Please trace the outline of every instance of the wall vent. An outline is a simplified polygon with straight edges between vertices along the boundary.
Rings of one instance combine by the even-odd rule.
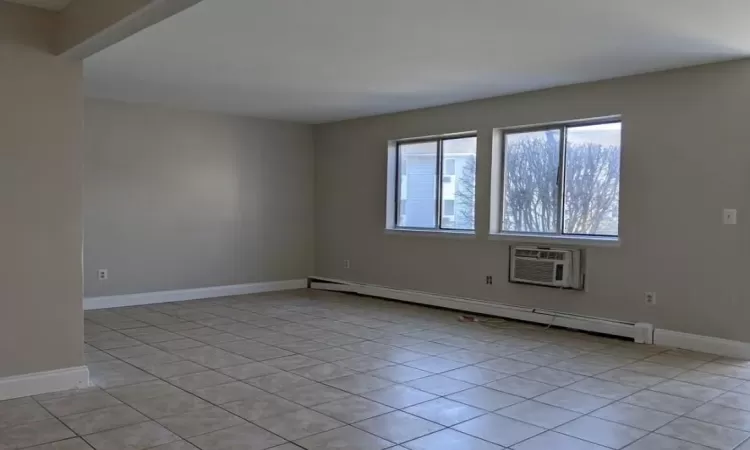
[[[513,246],[510,253],[511,257],[509,282],[521,283],[560,288],[583,289],[582,251],[577,249],[559,249],[540,247]]]

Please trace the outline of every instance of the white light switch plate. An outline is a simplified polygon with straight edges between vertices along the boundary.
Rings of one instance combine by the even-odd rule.
[[[737,210],[735,209],[724,209],[723,214],[723,223],[726,225],[736,225],[737,223]]]

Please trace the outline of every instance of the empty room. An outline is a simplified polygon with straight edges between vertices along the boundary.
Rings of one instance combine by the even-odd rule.
[[[0,450],[750,450],[750,299],[745,281],[750,251],[750,28],[750,2],[737,0],[465,0],[0,0]]]

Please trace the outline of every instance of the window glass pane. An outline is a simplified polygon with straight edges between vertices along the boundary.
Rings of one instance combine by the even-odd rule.
[[[619,194],[621,123],[612,123],[587,126],[571,127],[567,130],[567,148],[565,166],[565,203],[564,232],[570,234],[618,236]]]
[[[455,175],[455,159],[450,158],[452,159],[445,159],[443,169],[443,174],[446,175]]]
[[[443,215],[446,216],[453,216],[455,213],[454,208],[455,204],[455,200],[445,200],[443,204]]]
[[[437,156],[437,141],[408,144],[400,144],[398,154],[399,158],[400,176],[398,184],[400,207],[398,213],[397,227],[436,228],[436,210]]]
[[[475,192],[476,170],[476,147],[477,141],[476,137],[467,137],[465,138],[447,139],[443,141],[443,168],[445,175],[449,175],[446,170],[455,175],[442,185],[443,216],[448,216],[449,221],[444,217],[440,227],[444,228],[464,230],[473,230],[475,226]]]
[[[559,128],[540,131],[505,134],[505,179],[503,225],[503,231],[538,233],[559,233],[559,185],[558,181],[561,135]]]

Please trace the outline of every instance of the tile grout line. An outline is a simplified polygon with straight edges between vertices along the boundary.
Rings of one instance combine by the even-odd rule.
[[[587,352],[582,352],[581,354],[571,357],[566,358],[563,360],[569,360],[578,357],[578,356],[594,354],[599,354],[599,352],[595,351],[585,351]],[[660,352],[647,356],[643,356],[642,358],[635,360],[638,361],[642,361],[649,358],[654,355],[664,353],[669,351],[670,350],[666,349]],[[501,358],[506,358],[515,354],[524,352],[529,350],[527,350],[523,349],[513,353],[504,355],[505,356],[498,356]],[[249,339],[244,337],[240,337],[240,338],[245,340],[249,340],[253,342],[260,342],[261,344],[270,345],[260,341],[255,341],[255,340],[251,338]],[[585,375],[585,376],[584,380],[592,378],[597,379],[595,375]],[[598,408],[599,409],[597,409],[586,414],[581,416],[582,417],[588,416],[588,415],[592,414],[602,408]],[[645,390],[649,390],[649,386],[633,393],[632,395]],[[617,400],[612,400],[609,404],[602,407],[606,407],[610,404],[623,400],[621,399]],[[678,374],[672,377],[665,377],[666,380],[673,379],[681,374]],[[395,345],[389,344],[394,347],[403,349],[404,347],[399,345]],[[481,386],[486,387],[484,386],[490,383],[485,383],[485,385],[477,385],[472,387],[467,388],[467,389],[471,389],[478,386]],[[433,340],[427,339],[426,342],[432,342],[437,339],[443,339],[441,338],[433,338]],[[156,378],[166,382],[169,383],[169,381],[167,380],[157,376]],[[476,365],[474,364],[466,364],[466,365],[462,367],[472,367]],[[363,342],[377,342],[377,341],[369,339],[367,339]],[[210,347],[216,348],[214,345],[210,344],[202,343]],[[626,365],[631,364],[629,363],[622,366],[618,366],[614,369],[610,369],[607,371],[611,370],[615,370],[616,368],[623,367]],[[396,382],[396,385],[404,385],[404,383],[398,382]],[[363,374],[371,371],[363,372],[361,372],[357,371],[358,374]],[[316,405],[311,405],[311,407],[305,407],[304,405],[300,405],[302,406],[309,409],[310,408],[315,406]],[[118,360],[122,361],[122,359],[118,358],[113,355],[110,356],[112,356]],[[689,370],[694,370],[692,369],[687,369],[680,372],[683,373]],[[459,347],[455,347],[458,349],[469,350],[464,348]],[[448,396],[439,396],[436,398],[445,398]],[[144,345],[151,346],[153,346],[152,345],[148,343],[144,343]],[[432,356],[432,355],[426,355],[425,358],[433,357]],[[549,365],[542,365],[539,367],[549,367]],[[722,389],[725,393],[727,392],[731,392],[730,390],[726,390]],[[486,414],[490,414],[494,413],[494,411],[493,411],[485,413]],[[157,325],[152,325],[157,328],[161,329],[161,328]],[[562,387],[556,386],[556,390],[560,389]],[[685,417],[684,413],[683,415],[679,415],[678,418],[681,417]],[[214,328],[209,325],[206,325],[206,327],[212,328]],[[433,376],[438,374],[429,374],[431,375],[426,375],[429,376]],[[341,331],[333,331],[336,333],[341,333]],[[335,348],[340,348],[343,346],[335,346]],[[257,361],[262,363],[263,363],[263,361],[268,361],[266,360],[261,360],[261,361]],[[398,333],[394,333],[398,335],[402,335],[404,334]],[[404,410],[403,409],[397,409],[395,410],[402,411]],[[261,328],[267,329],[270,327],[262,327]],[[214,369],[207,368],[208,370],[212,370],[216,371]],[[165,352],[172,354],[169,350]],[[244,382],[247,380],[240,380],[238,381]],[[710,402],[710,400],[703,403],[704,404]],[[187,338],[193,339],[188,336],[184,336]],[[327,329],[322,329],[321,327],[321,330],[327,331]],[[311,380],[315,382],[319,382],[321,381]],[[548,343],[544,342],[546,343],[542,345],[548,345]],[[496,340],[492,342],[498,342],[498,340]],[[363,355],[367,356],[370,354],[365,354]],[[253,361],[256,361],[251,358],[249,358]],[[193,394],[188,392],[189,394],[194,395],[196,394]],[[272,395],[276,395],[277,394],[271,393]],[[361,394],[356,396],[361,397]],[[259,326],[257,325],[252,325],[257,327]],[[170,330],[166,330],[163,329],[161,330],[168,331]],[[178,332],[176,332],[176,334],[181,334]],[[294,353],[299,354],[301,353],[291,352]],[[321,382],[321,384],[326,384],[323,382]],[[229,334],[233,334],[230,331]],[[135,338],[133,339],[137,340],[139,339]],[[245,356],[243,355],[239,355],[243,357]],[[496,356],[497,358],[497,355],[493,355],[491,356]],[[335,361],[331,363],[335,364]],[[295,322],[289,322],[292,323],[297,323]],[[275,332],[280,332],[278,331],[272,331]],[[123,361],[124,362],[128,363],[127,361]],[[666,394],[669,395],[674,395],[672,394]],[[413,406],[414,405],[410,405],[409,407]],[[223,332],[225,331],[221,330],[219,330]],[[165,350],[157,349],[163,351]],[[515,374],[516,376],[520,374]],[[239,322],[242,323],[246,323],[244,322]],[[656,391],[651,391],[654,392],[658,392]],[[132,320],[136,320],[138,319],[134,319]],[[439,328],[443,328],[442,326]],[[543,342],[545,341],[541,341],[539,342]],[[343,345],[347,345],[349,344],[345,344]],[[440,357],[440,355],[436,356]],[[555,364],[557,363],[553,363],[551,364]],[[559,370],[561,369],[557,369],[555,370]],[[511,375],[509,376],[513,376],[515,375]],[[475,383],[471,383],[472,385]],[[447,395],[451,395],[453,394],[449,394]],[[221,407],[221,405],[217,406]],[[346,332],[343,333],[346,334]],[[230,353],[232,353],[231,350]],[[360,355],[362,355],[361,352]],[[565,371],[564,368],[563,371]]]

